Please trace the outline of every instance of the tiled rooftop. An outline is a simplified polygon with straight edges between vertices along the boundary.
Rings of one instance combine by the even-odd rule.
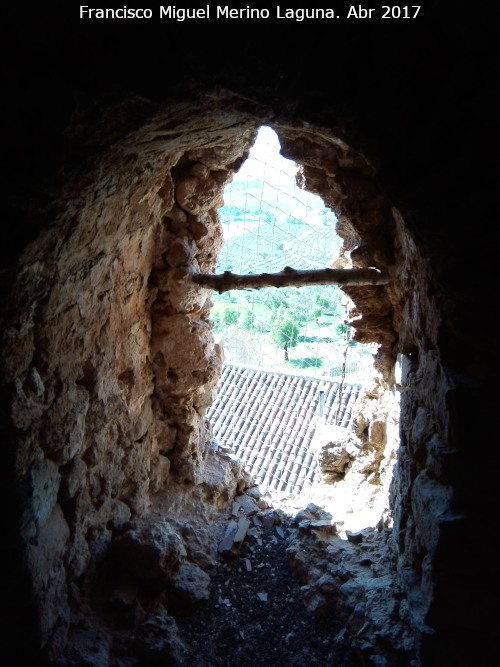
[[[245,470],[251,474],[257,483],[272,490],[296,494],[313,482],[317,463],[314,435],[318,426],[334,425],[338,406],[339,382],[328,379],[322,379],[264,371],[239,365],[226,365],[219,385],[218,396],[207,414],[211,422],[216,443],[231,448],[236,456],[244,462]],[[361,386],[344,383],[342,390],[339,426],[349,426],[353,406],[358,397]],[[320,395],[323,391],[323,416],[320,417]]]

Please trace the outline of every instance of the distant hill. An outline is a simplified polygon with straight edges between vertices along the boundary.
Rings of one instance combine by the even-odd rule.
[[[217,273],[229,270],[240,273],[256,273],[281,271],[286,265],[298,270],[324,268],[337,255],[340,241],[335,232],[335,218],[329,210],[330,217],[324,216],[323,225],[312,224],[293,218],[278,220],[267,214],[244,216],[234,211],[232,207],[228,211],[221,210],[221,220],[226,240],[219,258]]]

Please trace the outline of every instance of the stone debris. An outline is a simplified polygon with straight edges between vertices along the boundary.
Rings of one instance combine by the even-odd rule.
[[[220,543],[218,548],[218,552],[222,554],[226,554],[230,553],[233,546],[235,536],[238,530],[238,524],[235,520],[231,520],[226,529],[226,531],[223,539]]]
[[[256,501],[260,500],[263,494],[258,486],[254,486],[249,489],[247,489],[246,494],[247,495]]]
[[[180,625],[182,638],[190,643],[182,664],[189,665],[283,665],[336,665],[344,667],[354,667],[358,664],[350,654],[347,639],[344,646],[333,646],[332,639],[342,627],[336,618],[316,619],[303,604],[299,582],[290,576],[286,554],[287,542],[276,535],[274,524],[270,529],[252,526],[240,547],[238,557],[226,560],[222,557],[219,565],[212,574],[211,596],[208,604],[196,608],[192,615],[183,615]],[[249,535],[250,530],[259,532],[260,547],[255,536]],[[287,534],[286,522],[281,529]],[[227,522],[233,520],[227,515]]]
[[[346,530],[346,534],[348,541],[352,543],[353,544],[360,544],[363,540],[363,534],[359,532],[358,533],[354,533],[348,530]]]
[[[244,512],[247,516],[251,516],[258,513],[259,508],[256,502],[251,498],[245,494],[236,497],[236,502],[239,503]]]
[[[250,521],[245,517],[241,517],[238,521],[238,528],[236,533],[233,539],[233,544],[240,544],[244,539],[247,533],[247,531],[250,525]]]
[[[260,529],[256,527],[251,527],[247,532],[248,535],[257,538],[261,535],[261,533]]]
[[[284,514],[282,510],[268,508],[266,502],[266,509],[259,512],[256,502],[247,492],[238,496],[230,505],[230,515],[224,536],[218,547],[218,553],[229,558],[236,556],[247,536],[255,539],[255,543],[247,545],[249,550],[253,551],[256,545],[260,548],[263,544],[262,535],[262,530],[274,528],[279,538],[285,539],[284,522]],[[313,528],[318,531],[325,530],[336,535],[336,527],[327,518],[328,514],[311,504],[308,510],[303,511],[303,523],[307,524],[309,530]],[[243,559],[247,573],[252,571],[253,567],[249,559]],[[252,496],[257,497],[257,487],[254,486]],[[271,542],[276,544],[278,540],[272,534]],[[264,567],[264,563],[259,563],[256,568]],[[319,511],[319,515],[313,513]]]
[[[240,495],[232,502],[230,511],[231,517],[226,529],[224,536],[218,547],[218,553],[227,556],[235,555],[247,535],[256,538],[258,545],[262,544],[260,537],[262,528],[276,525],[279,536],[284,538],[284,532],[279,526],[283,520],[283,513],[278,510],[270,510],[266,501],[265,513],[260,511],[255,499],[260,492],[254,485],[249,491],[253,493],[245,493]]]
[[[278,525],[282,525],[284,522],[284,513],[282,509],[275,509],[272,511],[272,515],[274,519],[274,522]]]
[[[218,548],[218,553],[228,557],[235,556],[247,536],[255,538],[257,545],[262,546],[262,529],[275,527],[277,535],[282,539],[286,538],[282,525],[285,519],[282,510],[269,508],[267,501],[265,510],[259,511],[258,505],[254,499],[260,491],[254,486],[249,490],[252,494],[246,493],[242,494],[232,501],[230,508],[230,519],[223,538],[220,542]],[[252,570],[249,561],[246,565],[248,571]],[[274,535],[272,539],[276,543]],[[251,551],[253,546],[249,545]]]
[[[391,555],[391,531],[367,528],[355,533],[347,531],[347,539],[342,539],[337,532],[337,527],[328,513],[311,503],[292,520],[287,536],[287,554],[291,571],[302,584],[301,591],[306,604],[313,615],[320,616],[334,610],[346,625],[347,631],[366,664],[388,665],[381,646],[385,644],[402,655],[406,655],[404,664],[411,664],[414,648],[411,629],[408,623],[406,611],[408,605],[397,583]]]

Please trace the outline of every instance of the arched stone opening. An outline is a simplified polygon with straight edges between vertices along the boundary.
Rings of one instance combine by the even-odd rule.
[[[376,171],[366,158],[328,128],[286,123],[268,109],[261,110],[235,97],[221,95],[219,99],[168,107],[110,149],[85,173],[68,183],[60,215],[25,252],[12,296],[13,318],[7,333],[6,375],[13,388],[15,430],[17,439],[16,471],[22,495],[22,538],[36,602],[42,645],[52,660],[60,660],[83,598],[87,602],[112,553],[135,569],[134,549],[148,550],[160,530],[173,564],[162,573],[168,585],[189,596],[180,583],[179,562],[192,572],[202,598],[207,584],[202,571],[214,556],[214,536],[197,528],[196,539],[182,526],[211,521],[244,482],[235,470],[206,453],[210,432],[204,416],[216,386],[222,360],[212,338],[208,321],[209,291],[191,284],[192,272],[213,270],[221,241],[216,215],[223,186],[242,162],[259,124],[266,121],[279,132],[283,153],[303,165],[306,188],[321,195],[340,218],[339,229],[345,240],[345,263],[358,267],[376,266],[391,271],[392,282],[387,286],[346,288],[357,308],[353,315],[358,340],[380,342],[379,363],[383,378],[374,400],[379,403],[399,385],[403,390],[401,429],[403,451],[393,486],[394,546],[400,573],[414,573],[404,593],[419,592],[419,613],[425,616],[434,597],[433,557],[443,529],[430,504],[439,503],[437,514],[448,513],[447,522],[457,520],[447,505],[450,492],[439,475],[446,430],[446,410],[435,399],[445,400],[448,385],[440,370],[436,339],[439,321],[436,305],[428,298],[429,268],[402,219],[377,182]],[[358,424],[368,447],[380,447],[384,437],[382,420]],[[404,621],[416,635],[420,630],[410,612]],[[132,572],[146,589],[152,584],[142,571]],[[402,368],[395,377],[395,358]]]
[[[234,22],[221,39],[214,39],[209,22],[160,25],[74,23],[58,4],[27,12],[16,22],[13,2],[6,9],[5,64],[11,64],[5,84],[5,155],[10,173],[2,180],[7,232],[1,244],[7,270],[0,275],[3,288],[15,280],[4,351],[8,384],[2,385],[7,460],[2,466],[5,516],[5,548],[13,566],[4,572],[10,597],[8,635],[17,654],[33,650],[33,662],[40,663],[39,646],[51,646],[52,655],[62,654],[69,620],[65,588],[66,567],[59,557],[71,537],[64,512],[56,510],[27,548],[25,531],[20,545],[16,508],[20,504],[43,517],[50,512],[58,484],[58,463],[43,464],[38,436],[20,436],[48,410],[49,393],[71,396],[75,409],[53,431],[77,431],[84,410],[90,421],[110,421],[98,445],[119,468],[120,450],[107,446],[122,436],[113,424],[114,409],[138,416],[143,408],[130,386],[138,366],[133,353],[149,339],[147,326],[125,364],[114,362],[115,345],[120,348],[120,308],[102,328],[94,343],[104,343],[106,355],[95,354],[96,363],[70,343],[81,314],[56,310],[57,318],[67,321],[68,341],[57,335],[56,317],[43,322],[41,310],[58,302],[50,299],[53,284],[64,284],[49,249],[63,248],[75,225],[65,219],[76,192],[91,192],[99,177],[98,156],[139,129],[144,132],[162,104],[166,113],[175,100],[192,100],[184,107],[195,127],[200,111],[220,100],[220,115],[230,119],[235,109],[254,125],[254,117],[295,129],[305,123],[330,131],[369,157],[380,181],[418,241],[416,260],[401,265],[406,301],[402,311],[395,310],[400,358],[396,382],[403,387],[402,446],[393,497],[399,579],[408,599],[400,608],[417,620],[416,637],[420,636],[419,616],[431,625],[435,634],[424,634],[418,658],[423,664],[489,662],[494,614],[488,583],[494,579],[494,538],[488,513],[494,505],[494,467],[487,464],[494,437],[496,331],[487,318],[496,295],[483,270],[469,271],[472,248],[480,251],[481,268],[496,265],[496,249],[492,237],[495,151],[490,146],[497,129],[493,98],[497,46],[493,8],[474,13],[433,7],[421,12],[422,22],[351,23],[349,27],[310,23],[282,22],[282,29],[269,22],[240,31]],[[113,510],[117,524],[123,505],[108,502],[106,494],[118,484],[141,513],[139,478],[144,467],[139,458],[130,480],[105,480],[102,506],[88,512],[70,498],[76,520],[99,524],[87,532],[96,557],[106,550],[108,536],[103,521]],[[101,177],[105,180],[116,165],[136,163],[147,194],[165,182],[152,183],[155,164],[111,149]],[[93,571],[69,583],[70,605],[91,619],[86,599]],[[139,305],[147,295],[145,272],[139,282],[140,301],[132,293],[123,317],[127,323],[151,309]],[[52,378],[64,361],[54,359],[62,347],[78,359],[60,387]],[[15,276],[11,270],[16,254],[41,232],[47,253],[27,250]],[[168,499],[171,517],[201,486],[182,484],[187,493]],[[79,465],[65,470],[71,482],[60,498],[82,490]],[[427,296],[441,316],[437,342],[416,332],[432,331],[438,320],[426,307]],[[81,662],[89,635],[72,628],[71,636]],[[136,222],[123,224],[138,239],[133,224],[151,224],[138,196]],[[106,265],[106,258],[86,267],[87,253],[81,253],[80,279]],[[150,445],[139,434],[148,416],[134,437],[129,420],[127,433],[143,454]],[[146,238],[147,254],[141,265],[151,269],[155,235]],[[42,337],[49,354],[31,358],[34,340]],[[29,573],[21,585],[15,575],[28,554]],[[401,234],[394,250],[405,244],[411,261],[414,241]],[[56,192],[56,170],[61,168],[65,187],[63,199]],[[231,108],[222,87],[243,95]],[[60,449],[70,456],[78,440],[69,438]],[[95,313],[101,318],[110,304],[105,294]],[[151,372],[138,379],[149,392],[153,386]],[[452,488],[455,514],[443,512]],[[169,118],[163,132],[175,134],[175,118]],[[313,37],[314,49],[303,48],[304,35]],[[99,483],[92,482],[86,493],[100,495]],[[140,149],[154,148],[154,136],[149,136]],[[11,420],[13,395],[20,420]],[[94,350],[92,325],[84,331]],[[17,371],[22,378],[15,388],[10,382]],[[108,470],[100,454],[94,466]],[[108,410],[95,388],[110,399]],[[85,408],[85,390],[94,409]]]

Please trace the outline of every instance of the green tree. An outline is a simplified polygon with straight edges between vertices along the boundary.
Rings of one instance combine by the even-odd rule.
[[[318,325],[320,324],[319,321],[319,319],[324,313],[323,309],[321,307],[317,307],[313,309],[312,314],[314,318],[315,318]]]
[[[345,337],[345,335],[347,331],[347,325],[344,323],[338,323],[336,327],[336,332],[339,337]]]
[[[223,318],[224,324],[227,325],[236,324],[238,320],[238,315],[237,311],[233,308],[225,308]]]
[[[314,301],[317,307],[318,307],[324,312],[331,312],[332,305],[331,300],[322,294],[316,293],[314,296]]]
[[[285,361],[289,360],[288,350],[298,345],[300,332],[302,324],[299,320],[295,319],[294,313],[291,309],[281,306],[272,322],[271,335],[272,340],[278,347],[282,347],[284,351],[284,357]]]
[[[314,307],[312,311],[312,316],[315,318],[318,325],[320,324],[319,320],[321,316],[326,315],[333,315],[336,308],[336,304],[332,304],[332,300],[321,293],[315,293],[314,296]]]
[[[246,310],[243,316],[242,321],[242,325],[244,329],[249,330],[253,329],[255,325],[255,316],[253,312],[249,310]]]

